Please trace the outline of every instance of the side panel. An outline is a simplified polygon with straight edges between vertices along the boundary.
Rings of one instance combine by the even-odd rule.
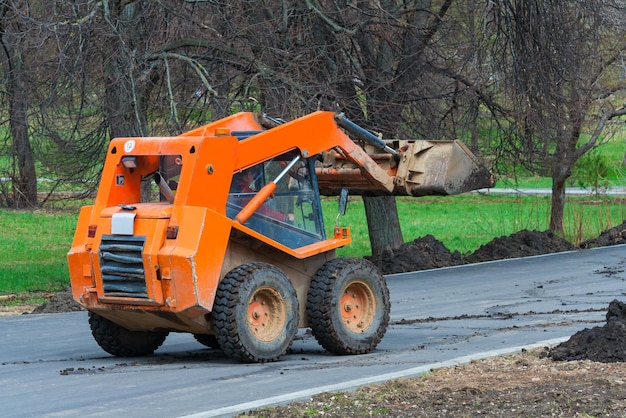
[[[72,246],[68,253],[68,264],[73,297],[78,302],[80,302],[80,298],[86,289],[94,286],[94,278],[92,266],[90,259],[90,251],[93,245],[93,238],[88,238],[88,229],[92,214],[93,206],[86,206],[81,208],[73,241]]]
[[[188,155],[191,164],[186,164],[181,175],[179,186],[174,203],[175,208],[172,219],[175,225],[177,221],[177,214],[176,207],[181,208],[193,206],[205,207],[224,214],[235,163],[236,165],[239,142],[233,137],[209,137],[203,139],[202,144],[195,146],[195,152]]]
[[[170,295],[166,300],[166,305],[175,310],[180,311],[198,306],[203,307],[202,311],[211,311],[215,295],[215,290],[221,277],[220,273],[228,244],[232,222],[224,216],[214,211],[198,207],[185,207],[180,216],[179,233],[176,240],[166,240],[166,244],[159,253],[159,262],[162,266],[162,280],[165,294]]]

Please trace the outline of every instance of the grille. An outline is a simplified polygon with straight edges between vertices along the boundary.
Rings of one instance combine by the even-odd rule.
[[[105,296],[109,296],[143,298],[147,298],[147,292],[142,254],[146,238],[143,236],[120,236],[104,235],[102,239],[99,252],[101,273]]]

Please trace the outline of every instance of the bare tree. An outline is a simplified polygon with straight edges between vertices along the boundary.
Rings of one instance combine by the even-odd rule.
[[[3,191],[8,204],[17,209],[34,207],[38,206],[37,195],[37,180],[34,156],[29,137],[28,96],[25,78],[25,58],[23,54],[27,54],[28,42],[27,38],[28,26],[26,21],[29,11],[19,10],[20,5],[9,2],[1,2],[0,7],[0,40],[3,50],[1,62],[5,81],[6,95],[9,108],[8,112],[10,133],[12,145],[11,158],[15,165],[9,174],[11,178],[12,192]]]
[[[207,70],[211,68],[213,43],[201,36],[206,27],[202,18],[210,16],[208,4],[196,11],[193,4],[181,5],[177,2],[102,1],[98,2],[57,2],[32,19],[31,25],[39,28],[36,40],[39,46],[32,59],[36,76],[30,86],[32,94],[29,104],[31,114],[30,129],[42,144],[37,157],[42,172],[54,181],[52,189],[66,182],[81,182],[84,190],[97,187],[100,164],[109,139],[120,136],[143,136],[159,134],[177,134],[189,126],[195,126],[213,115],[207,112],[213,92]]]
[[[562,1],[526,0],[500,0],[492,2],[498,41],[493,56],[504,77],[502,87],[511,109],[513,133],[507,146],[526,164],[547,167],[552,178],[552,199],[550,229],[562,234],[566,183],[574,165],[582,156],[600,143],[608,121],[626,113],[615,95],[626,90],[626,82],[620,75],[623,71],[623,60],[626,49],[624,38],[626,12],[623,2],[610,0],[580,0]]]

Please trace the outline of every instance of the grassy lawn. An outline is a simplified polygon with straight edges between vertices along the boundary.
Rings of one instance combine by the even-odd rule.
[[[549,218],[549,197],[518,197],[493,194],[466,194],[461,196],[445,197],[398,198],[397,202],[405,242],[430,234],[442,242],[447,248],[467,254],[496,237],[513,233],[523,229],[546,230]],[[61,290],[69,285],[66,254],[70,247],[77,218],[77,212],[53,212],[39,211],[29,212],[0,210],[0,227],[4,232],[0,247],[0,294],[34,292],[51,292]],[[618,199],[606,197],[586,198],[570,198],[566,207],[566,238],[575,243],[594,237],[604,230],[621,223],[626,216],[623,203]],[[362,256],[371,254],[363,204],[360,197],[351,196],[346,216],[339,218],[340,225],[351,227],[354,242],[350,246],[339,249],[339,256]],[[332,231],[337,211],[337,199],[325,198],[323,204],[327,230]]]
[[[523,229],[543,231],[548,229],[550,212],[550,198],[546,196],[519,197],[490,194],[473,194],[445,197],[398,198],[397,205],[405,242],[431,234],[452,251],[457,250],[463,254],[471,253],[479,247],[497,237],[514,233]],[[622,223],[626,216],[626,207],[621,200],[608,197],[591,198],[587,197],[568,198],[565,210],[565,238],[576,245],[587,239],[597,237],[602,231]],[[359,197],[351,197],[346,216],[340,219],[340,225],[351,227],[353,242],[351,246],[338,250],[341,256],[359,256],[371,254],[363,203]],[[327,230],[334,225],[335,202],[326,202],[325,210]]]
[[[70,246],[77,217],[77,213],[36,211],[32,212],[0,210],[0,229],[4,231],[0,246],[0,294],[7,293],[18,293],[36,291],[46,292],[60,290],[68,286],[69,281],[65,256]]]

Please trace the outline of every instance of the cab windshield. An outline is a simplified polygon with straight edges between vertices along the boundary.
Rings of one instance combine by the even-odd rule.
[[[244,225],[290,248],[298,248],[325,239],[323,223],[319,201],[319,196],[315,178],[311,174],[314,169],[311,161],[307,159],[299,162],[289,170],[288,175],[283,176],[277,183],[277,187],[274,193],[248,220]],[[227,216],[233,219],[258,191],[269,182],[274,181],[296,155],[292,153],[288,153],[274,159],[267,161],[234,174],[227,204]]]

